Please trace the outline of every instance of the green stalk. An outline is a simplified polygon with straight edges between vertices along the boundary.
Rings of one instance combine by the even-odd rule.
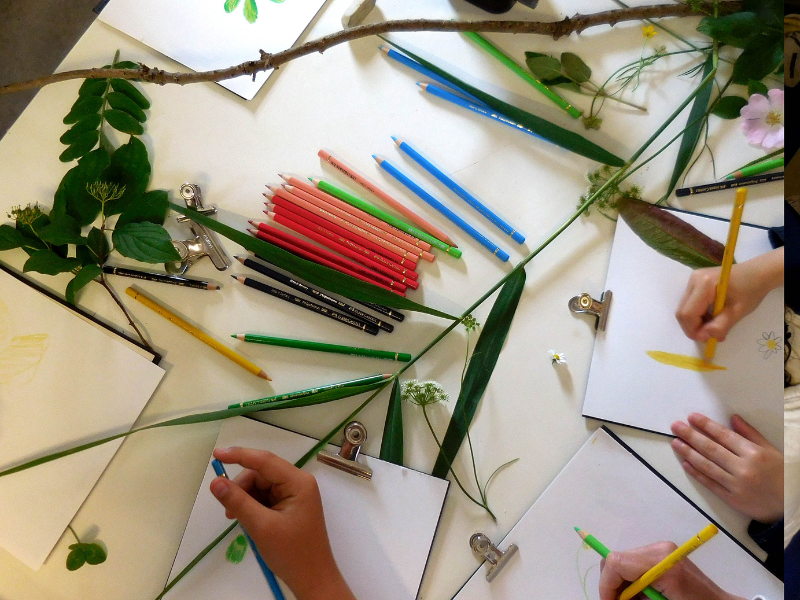
[[[737,171],[742,169],[765,161],[784,153],[784,148],[781,148],[762,157],[758,158],[743,165],[735,169],[727,175],[731,175]]]

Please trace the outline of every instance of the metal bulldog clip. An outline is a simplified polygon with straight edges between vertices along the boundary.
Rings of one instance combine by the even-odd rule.
[[[181,216],[176,219],[180,223],[188,222],[194,237],[183,241],[172,240],[173,245],[181,257],[181,261],[166,263],[165,267],[168,272],[183,275],[193,263],[203,257],[208,256],[216,268],[221,271],[231,266],[232,262],[214,234],[205,227],[193,221],[189,217]],[[180,187],[180,194],[189,208],[194,209],[205,215],[211,215],[217,213],[217,209],[214,205],[206,209],[202,204],[200,187],[194,184],[186,183]]]
[[[589,294],[585,293],[570,299],[568,305],[571,311],[575,313],[589,313],[596,317],[595,330],[605,331],[612,298],[612,292],[608,290],[602,294],[600,301],[593,299]]]
[[[517,552],[518,548],[515,544],[511,544],[505,552],[498,549],[484,533],[476,533],[470,537],[470,547],[477,556],[485,560],[487,565],[486,578],[487,582],[492,582],[499,574],[509,561]]]
[[[364,479],[370,480],[372,476],[372,469],[362,464],[357,461],[361,446],[367,440],[367,433],[366,429],[360,422],[352,421],[344,428],[344,442],[338,455],[323,451],[317,455],[317,460],[323,463]]]

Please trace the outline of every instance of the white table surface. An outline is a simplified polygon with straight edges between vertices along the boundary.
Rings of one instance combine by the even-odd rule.
[[[377,168],[370,154],[383,154],[424,182],[475,223],[478,218],[396,150],[389,136],[404,137],[487,201],[527,235],[526,247],[502,240],[514,263],[551,234],[573,211],[586,186],[585,174],[597,164],[419,93],[414,75],[379,54],[375,37],[336,47],[282,67],[249,103],[214,84],[145,86],[152,103],[144,137],[154,168],[150,187],[176,190],[184,181],[201,184],[206,201],[220,206],[222,220],[237,225],[261,216],[264,184],[279,183],[277,172],[320,175],[344,185],[344,180],[315,156],[324,147],[442,226],[465,252],[461,262],[441,255],[420,269],[422,288],[409,297],[451,312],[461,312],[510,269],[389,179]],[[478,529],[499,540],[513,525],[599,424],[580,417],[594,337],[592,321],[569,313],[567,299],[586,290],[597,297],[603,291],[614,224],[596,213],[575,223],[529,265],[526,288],[507,342],[471,428],[479,472],[484,480],[499,464],[516,457],[519,461],[496,478],[488,496],[498,518],[497,524],[452,488],[419,597],[434,600],[450,598],[479,564],[468,548],[468,537]],[[127,439],[72,524],[80,536],[100,538],[110,550],[106,564],[69,573],[63,565],[72,536],[66,532],[43,568],[34,573],[0,549],[0,599],[150,599],[162,590],[217,434],[219,423],[149,431]],[[140,418],[139,425],[255,398],[393,369],[395,362],[230,343],[272,374],[273,383],[258,380],[126,296],[126,303],[164,356],[165,379]],[[440,319],[411,313],[394,333],[371,338],[238,285],[227,274],[246,272],[239,264],[220,274],[204,259],[189,274],[222,282],[222,292],[205,292],[138,281],[139,286],[219,338],[246,331],[417,352],[447,324]],[[79,80],[43,88],[0,143],[0,214],[29,201],[51,206],[53,193],[69,165],[60,164],[62,119],[75,101]],[[586,134],[623,158],[633,153],[700,80],[677,76],[698,59],[688,54],[660,62],[646,74],[633,98],[649,107],[647,116],[609,103],[603,111],[603,130]],[[458,34],[405,34],[402,39],[494,92],[581,134],[586,130]],[[643,40],[639,22],[594,29],[556,42],[544,36],[488,36],[521,62],[525,50],[578,53],[592,66],[595,82],[640,54]],[[611,427],[676,485],[752,549],[743,518],[684,475],[664,436]],[[181,66],[97,21],[68,55],[58,70],[101,66],[120,48],[122,58],[177,71]],[[459,328],[412,367],[408,376],[440,381],[456,397],[466,337]],[[321,437],[364,399],[352,398],[325,405],[266,414],[267,421]],[[370,19],[428,17],[477,19],[487,17],[461,0],[420,3],[382,0]],[[720,175],[764,153],[748,146],[734,123],[713,119],[710,138]],[[436,457],[435,446],[416,406],[405,405],[406,466],[429,472]],[[752,187],[744,220],[770,226],[782,223],[781,186]],[[535,12],[521,7],[506,16],[542,20],[613,8],[613,3],[541,1]],[[634,178],[648,199],[658,199],[665,188],[677,150],[671,147]],[[359,415],[370,433],[365,452],[378,454],[388,395],[385,391]],[[122,327],[121,313],[99,286],[89,285],[79,304]],[[305,37],[309,40],[336,30],[350,0],[330,0]],[[708,194],[684,201],[683,208],[725,217],[730,212],[730,194]],[[688,184],[711,182],[710,162],[705,156],[689,176]],[[453,404],[431,409],[434,426],[443,434]],[[567,353],[568,365],[553,368],[546,351],[551,348]],[[36,278],[62,292],[69,276]],[[693,18],[672,25],[698,40]],[[0,259],[21,268],[23,253],[3,252]],[[661,32],[647,44],[680,47]],[[466,456],[461,452],[455,468],[468,480]],[[113,277],[114,288],[121,294],[132,281]],[[664,137],[679,132],[687,118],[681,116]],[[485,321],[491,302],[476,310],[478,321]],[[169,221],[177,240],[189,230]],[[502,237],[481,221],[480,226],[497,241]],[[231,255],[242,249],[225,240]]]

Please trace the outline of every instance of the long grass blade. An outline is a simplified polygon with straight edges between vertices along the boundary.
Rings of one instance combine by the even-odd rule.
[[[379,458],[403,467],[404,449],[404,441],[402,407],[401,392],[401,388],[399,379],[395,379],[392,388],[384,428]]]

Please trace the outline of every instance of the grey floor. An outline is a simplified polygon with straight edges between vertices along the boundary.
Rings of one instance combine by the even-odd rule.
[[[26,80],[52,73],[95,18],[96,14],[92,10],[98,4],[98,0],[0,0],[0,85]],[[0,96],[0,139],[6,132],[37,92],[32,91]]]

